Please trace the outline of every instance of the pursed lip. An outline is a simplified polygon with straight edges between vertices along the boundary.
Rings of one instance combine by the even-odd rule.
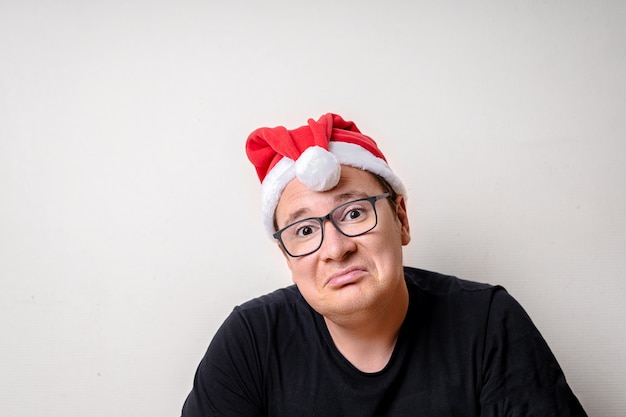
[[[351,284],[359,280],[366,271],[365,267],[357,266],[347,268],[343,269],[334,273],[328,278],[326,282],[326,286],[335,287],[341,287],[345,285]]]

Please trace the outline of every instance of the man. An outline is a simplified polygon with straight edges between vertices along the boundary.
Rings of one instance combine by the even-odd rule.
[[[402,247],[411,241],[404,186],[388,165],[376,143],[338,115],[327,114],[293,131],[282,127],[257,129],[247,138],[247,153],[262,182],[262,210],[265,227],[283,252],[295,284],[236,307],[214,337],[197,371],[193,388],[183,408],[183,417],[218,416],[554,416],[586,416],[585,412],[567,384],[558,363],[525,312],[504,289],[402,266]]]

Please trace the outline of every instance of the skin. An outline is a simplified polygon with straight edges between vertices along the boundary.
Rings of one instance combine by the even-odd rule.
[[[408,294],[403,272],[402,247],[410,242],[410,230],[403,195],[398,195],[395,201],[396,214],[387,200],[379,200],[376,204],[378,215],[378,226],[364,235],[352,238],[341,235],[329,222],[324,223],[325,236],[320,250],[306,256],[295,258],[285,255],[293,280],[308,303],[324,317],[330,333],[338,349],[355,367],[365,372],[375,372],[383,369],[392,354],[399,329],[405,317],[408,306]],[[292,180],[283,191],[276,210],[276,218],[279,228],[297,219],[313,216],[323,216],[339,204],[358,198],[377,195],[384,192],[380,183],[369,172],[343,165],[338,186],[328,191],[318,192],[310,190],[296,179]]]

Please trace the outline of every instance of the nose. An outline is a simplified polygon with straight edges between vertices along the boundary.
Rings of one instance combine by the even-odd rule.
[[[323,226],[324,228],[324,238],[320,249],[320,254],[323,259],[332,260],[342,260],[352,253],[356,250],[356,243],[353,238],[344,235],[329,221],[325,221]]]

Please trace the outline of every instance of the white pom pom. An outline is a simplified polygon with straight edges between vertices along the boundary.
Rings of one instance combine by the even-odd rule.
[[[295,170],[296,176],[300,181],[310,189],[314,191],[326,191],[336,186],[339,181],[341,172],[341,168],[339,163],[334,155],[326,150],[318,146],[308,147],[300,156],[296,162]]]

